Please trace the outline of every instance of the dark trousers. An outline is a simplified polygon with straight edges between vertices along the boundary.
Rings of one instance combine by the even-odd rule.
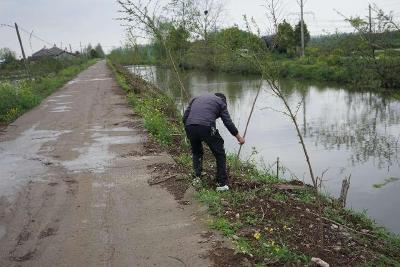
[[[193,158],[193,165],[194,171],[196,176],[200,177],[202,171],[203,149],[202,142],[205,142],[208,146],[216,159],[217,167],[217,182],[222,186],[227,184],[226,157],[224,147],[224,141],[215,127],[206,126],[200,125],[187,125],[185,128],[187,136],[190,141],[192,150]]]

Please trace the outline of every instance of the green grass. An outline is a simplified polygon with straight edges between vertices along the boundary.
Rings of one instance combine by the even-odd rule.
[[[288,196],[287,195],[283,193],[278,192],[274,194],[273,193],[272,198],[278,201],[284,202],[288,200]]]
[[[235,234],[235,231],[233,227],[227,219],[223,218],[217,218],[212,220],[211,220],[209,224],[211,228],[222,232],[225,236],[229,236],[229,237]]]
[[[196,193],[196,197],[199,201],[208,206],[209,210],[210,213],[214,215],[220,215],[223,209],[222,206],[221,201],[222,195],[226,195],[228,193],[221,194],[211,189],[208,189],[204,188],[202,189]]]
[[[8,82],[0,82],[0,123],[10,123],[27,111],[41,103],[41,101],[74,77],[74,76],[95,62],[93,59],[80,64],[67,67],[56,74],[52,74],[35,78],[33,81],[26,80],[14,83]]]
[[[228,154],[227,157],[227,165],[236,170],[236,172],[240,174],[241,177],[250,180],[264,182],[267,184],[276,183],[282,181],[282,180],[276,178],[276,176],[272,175],[269,173],[263,170],[258,169],[254,163],[250,161],[245,161],[237,160],[237,159],[236,155],[232,154]]]
[[[297,189],[299,190],[294,190],[294,194],[295,193],[298,200],[303,203],[310,204],[308,203],[313,203],[315,201],[315,197],[312,191],[311,193],[310,190],[304,189]]]
[[[191,171],[192,167],[192,159],[190,155],[188,154],[181,153],[183,154],[180,155],[176,158],[177,162],[186,168],[190,169]]]

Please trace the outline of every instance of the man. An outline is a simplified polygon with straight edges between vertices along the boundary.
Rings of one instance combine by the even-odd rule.
[[[239,133],[236,127],[232,121],[227,108],[226,98],[224,94],[220,93],[213,94],[206,94],[192,99],[184,113],[183,120],[187,136],[191,143],[193,160],[193,165],[195,178],[194,183],[200,182],[200,178],[202,171],[203,149],[202,142],[205,142],[209,147],[216,159],[217,167],[217,191],[225,191],[230,189],[227,184],[228,180],[226,169],[226,157],[224,147],[224,141],[216,128],[216,119],[221,118],[225,126],[234,137],[238,140],[239,144],[244,144],[245,140]]]

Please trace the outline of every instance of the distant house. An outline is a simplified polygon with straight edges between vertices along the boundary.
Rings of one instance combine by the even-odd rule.
[[[48,57],[55,58],[68,58],[75,57],[76,55],[67,51],[63,50],[59,48],[54,45],[53,47],[48,49],[45,47],[38,51],[32,54],[32,56],[30,57],[32,60],[36,60]]]
[[[272,35],[269,35],[263,36],[260,38],[264,41],[268,48],[273,49],[277,48],[276,47],[275,38],[276,38],[276,34]]]

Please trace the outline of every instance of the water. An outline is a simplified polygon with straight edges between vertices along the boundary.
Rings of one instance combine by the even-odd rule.
[[[328,170],[324,176],[324,190],[336,197],[340,194],[341,182],[344,177],[351,175],[351,182],[347,203],[348,207],[361,211],[366,210],[370,216],[393,232],[400,233],[400,182],[396,179],[379,188],[373,187],[390,178],[400,178],[400,163],[399,159],[400,143],[400,102],[386,98],[376,93],[351,91],[339,86],[319,85],[293,81],[282,81],[282,87],[287,94],[291,106],[295,109],[299,102],[303,103],[298,112],[298,118],[316,175]],[[285,168],[283,175],[288,178],[295,177],[311,184],[306,163],[294,128],[288,117],[280,112],[284,111],[281,100],[273,96],[265,80],[262,84],[262,91],[256,105],[246,138],[246,144],[243,148],[242,159],[252,158],[260,167],[269,168],[275,172],[276,167],[272,166],[278,157]],[[233,120],[242,133],[260,82],[259,77],[234,74],[221,74],[193,71],[185,74],[183,78],[185,86],[191,97],[207,92],[223,92],[227,97],[229,110]],[[129,68],[165,90],[180,103],[180,91],[170,72],[162,68],[139,66]],[[239,150],[236,141],[219,122],[219,129],[225,140],[226,148],[230,153]]]

